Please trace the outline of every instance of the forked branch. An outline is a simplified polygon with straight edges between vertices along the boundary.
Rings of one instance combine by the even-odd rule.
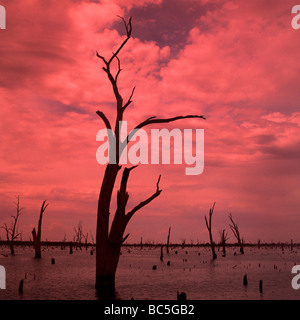
[[[120,18],[121,18],[124,23],[126,31],[127,36],[126,38],[119,47],[116,51],[117,52],[113,53],[111,57],[108,61],[102,56],[97,52],[96,53],[97,57],[101,59],[104,63],[106,66],[106,68],[104,68],[104,71],[109,72],[111,62],[117,57],[119,53],[131,37],[132,31],[132,25],[131,20],[132,22],[132,17],[130,17],[128,22],[127,24],[125,20],[123,17],[117,16]],[[120,69],[120,64],[119,66],[119,71]]]
[[[240,250],[241,254],[245,254],[244,253],[243,239],[241,239],[241,238],[238,226],[236,222],[234,222],[232,215],[233,214],[229,214],[229,218],[232,224],[229,224],[230,227],[234,235],[237,240],[239,247],[240,245]]]
[[[136,206],[129,212],[128,212],[126,216],[128,222],[136,212],[145,206],[156,198],[160,195],[162,191],[159,186],[160,181],[161,177],[161,175],[160,175],[156,184],[156,192],[151,195],[153,196],[151,196],[145,200],[141,202]]]

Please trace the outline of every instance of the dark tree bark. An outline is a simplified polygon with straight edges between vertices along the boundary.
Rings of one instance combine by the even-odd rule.
[[[240,253],[243,254],[244,254],[244,249],[243,240],[240,235],[239,229],[237,223],[235,222],[234,221],[231,214],[229,214],[229,218],[232,224],[229,224],[230,227],[237,241],[240,248]]]
[[[15,216],[11,216],[13,220],[10,227],[5,223],[4,224],[4,225],[0,227],[4,229],[6,233],[6,237],[10,247],[11,255],[14,255],[15,251],[14,250],[14,241],[22,234],[18,232],[18,221],[21,214],[23,210],[24,209],[20,207],[20,196],[17,196],[17,202],[15,203],[16,207],[16,214]]]
[[[143,127],[156,123],[166,123],[187,118],[205,118],[202,116],[182,116],[166,119],[158,119],[155,117],[150,117],[135,127],[136,131],[131,131],[125,140],[121,142],[120,133],[121,130],[120,123],[123,119],[125,110],[131,105],[135,89],[134,87],[129,98],[125,103],[119,91],[117,80],[122,70],[120,60],[118,55],[131,37],[132,31],[131,17],[127,23],[122,17],[126,32],[126,38],[108,60],[97,52],[97,56],[104,64],[103,70],[106,74],[111,84],[116,102],[116,114],[114,131],[115,141],[115,149],[116,159],[115,163],[108,163],[103,178],[98,201],[96,237],[96,288],[102,290],[114,290],[115,286],[115,276],[119,259],[122,244],[128,236],[124,237],[124,233],[127,225],[133,215],[160,195],[162,191],[159,186],[160,178],[159,176],[154,193],[145,200],[138,204],[130,211],[126,213],[126,206],[128,201],[129,195],[127,191],[127,184],[131,171],[137,167],[124,168],[122,175],[121,183],[117,195],[117,208],[110,229],[109,228],[110,208],[112,195],[118,174],[121,169],[119,161],[122,151],[137,131]],[[101,118],[108,130],[113,130],[109,120],[103,112],[97,111],[97,115]],[[114,61],[117,65],[116,75],[112,75],[111,66]]]
[[[209,234],[210,244],[212,252],[212,256],[214,260],[215,258],[216,260],[217,256],[215,252],[215,244],[213,240],[212,231],[212,224],[211,222],[214,209],[215,205],[215,202],[212,207],[209,211],[209,220],[205,215],[205,220],[206,224]]]
[[[33,237],[33,241],[35,250],[35,258],[41,259],[41,239],[42,225],[42,221],[43,215],[45,211],[49,204],[46,204],[47,200],[46,200],[44,201],[43,202],[40,210],[40,214],[38,224],[38,231],[37,233],[35,228],[33,228],[32,233]]]
[[[166,250],[167,254],[169,254],[169,250],[170,238],[171,227],[170,225],[168,233],[167,242]]]

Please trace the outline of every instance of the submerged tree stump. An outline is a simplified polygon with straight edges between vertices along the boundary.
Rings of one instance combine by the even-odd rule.
[[[21,294],[23,293],[23,286],[24,280],[22,279],[19,284],[18,292]]]
[[[178,291],[177,292],[177,300],[178,300],[182,301],[187,300],[187,296],[185,292],[181,292],[180,295]]]
[[[260,280],[259,283],[259,289],[260,293],[263,293],[263,280]]]
[[[35,228],[33,228],[32,232],[33,240],[35,251],[35,258],[41,259],[41,236],[42,222],[43,214],[48,206],[50,204],[46,204],[47,200],[46,200],[44,201],[43,202],[40,211],[40,215],[38,223],[38,229],[37,233]]]
[[[205,215],[205,220],[207,229],[209,233],[210,245],[212,253],[212,257],[214,261],[217,257],[216,253],[215,252],[215,244],[213,240],[212,231],[212,217],[215,205],[215,201],[211,209],[210,207],[209,214],[209,216],[208,220],[206,216]]]
[[[161,246],[160,260],[163,261],[163,246]]]
[[[247,275],[244,275],[243,280],[243,285],[246,286],[248,285],[248,282]]]
[[[169,254],[169,250],[170,238],[171,227],[170,225],[168,233],[167,242],[166,250],[167,254]]]

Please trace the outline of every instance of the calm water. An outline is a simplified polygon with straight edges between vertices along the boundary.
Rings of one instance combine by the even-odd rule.
[[[245,247],[245,255],[234,255],[235,248],[227,248],[227,257],[223,258],[220,253],[215,261],[211,261],[209,248],[174,248],[169,255],[165,254],[163,263],[160,259],[160,248],[123,248],[116,279],[117,285],[117,294],[119,299],[125,300],[133,298],[150,300],[163,299],[176,299],[176,291],[185,291],[189,300],[214,299],[300,299],[300,290],[294,290],[291,285],[292,278],[291,269],[296,264],[300,264],[300,248],[293,251],[287,248],[283,251],[279,248],[251,248]],[[91,255],[89,250],[74,250],[73,256],[69,254],[68,249],[64,250],[57,248],[45,248],[42,254],[42,259],[33,259],[34,253],[32,248],[17,248],[15,256],[6,256],[0,255],[0,264],[6,268],[6,290],[0,290],[0,299],[22,299],[89,300],[98,299],[94,288],[95,270],[95,255]],[[24,289],[23,294],[17,293],[20,279],[24,279]],[[263,295],[259,291],[259,280],[263,280]],[[248,286],[243,286],[243,277],[247,273]],[[0,253],[9,254],[8,248],[0,248]],[[55,265],[51,264],[51,258],[55,258]],[[157,265],[157,270],[152,270],[153,265]],[[166,264],[170,260],[170,267]]]

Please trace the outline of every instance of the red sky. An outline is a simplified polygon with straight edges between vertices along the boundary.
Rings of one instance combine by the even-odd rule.
[[[162,194],[143,210],[138,212],[128,226],[129,242],[144,240],[166,241],[168,226],[172,226],[171,241],[208,241],[204,218],[212,204],[216,201],[213,223],[215,239],[219,239],[218,230],[227,229],[230,237],[229,241],[235,241],[228,227],[230,213],[238,220],[241,233],[246,241],[300,241],[300,113],[299,109],[300,99],[299,81],[300,73],[300,31],[291,28],[291,10],[297,1],[266,0],[236,1],[206,0],[125,0],[83,1],[1,0],[7,11],[7,30],[0,30],[0,132],[0,225],[9,220],[14,211],[15,196],[19,194],[24,209],[19,228],[23,233],[23,240],[28,240],[32,229],[37,223],[40,206],[46,198],[50,204],[45,213],[43,239],[54,240],[73,239],[73,229],[81,220],[84,232],[95,233],[97,199],[104,168],[96,162],[96,152],[99,145],[95,135],[104,126],[95,112],[102,109],[109,117],[114,117],[114,98],[100,60],[95,57],[96,50],[107,57],[117,48],[124,36],[123,24],[117,16],[133,17],[133,37],[120,55],[122,70],[119,80],[120,88],[125,100],[136,85],[134,101],[125,115],[131,127],[153,115],[164,117],[188,114],[204,114],[208,120],[187,120],[174,123],[167,128],[205,129],[205,170],[200,176],[185,176],[184,165],[143,165],[133,171],[129,184],[130,199],[128,209],[153,193],[158,176],[162,175],[161,184]]]

